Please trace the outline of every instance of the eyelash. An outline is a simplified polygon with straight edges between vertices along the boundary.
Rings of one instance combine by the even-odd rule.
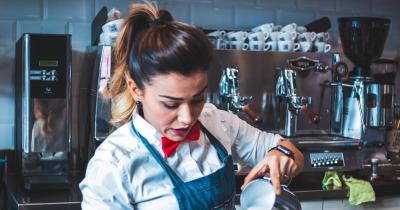
[[[163,106],[168,109],[173,110],[177,108],[180,104],[176,104],[170,105],[166,103],[163,103]],[[191,105],[196,105],[202,103],[204,100],[204,98],[200,99],[194,100],[191,101]]]

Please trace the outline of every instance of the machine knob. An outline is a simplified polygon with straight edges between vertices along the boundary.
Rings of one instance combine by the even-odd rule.
[[[379,159],[377,158],[371,158],[371,175],[370,179],[371,181],[377,179],[378,177],[378,167]]]
[[[347,64],[343,62],[340,62],[334,65],[332,70],[334,70],[332,71],[336,73],[341,77],[346,77],[349,71],[348,68]]]

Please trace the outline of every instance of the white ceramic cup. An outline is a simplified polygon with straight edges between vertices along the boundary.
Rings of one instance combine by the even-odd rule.
[[[273,45],[277,46],[276,45],[276,42],[270,41],[272,42],[269,42],[265,43],[263,51],[272,51],[272,49],[274,46]]]
[[[324,42],[315,42],[315,48],[317,52],[326,53],[330,51],[331,49],[331,45]]]
[[[304,26],[297,26],[296,28],[296,32],[301,33],[307,32],[307,28]]]
[[[225,31],[221,30],[216,30],[218,31],[214,31],[207,34],[208,37],[213,37],[221,39],[223,39],[226,33]]]
[[[274,40],[272,40],[267,42],[266,41],[266,46],[269,45],[270,47],[269,51],[278,51],[278,41]]]
[[[246,210],[270,210],[274,207],[276,196],[275,191],[271,183],[263,179],[256,179],[252,181],[247,185],[246,186],[241,193],[240,199],[240,203],[241,209]]]
[[[282,27],[280,31],[282,32],[286,32],[291,31],[289,32],[296,31],[297,25],[296,23],[291,23],[289,24],[288,24]]]
[[[278,31],[273,31],[275,32],[271,32],[269,38],[273,41],[278,41],[279,37],[280,34],[282,34]]]
[[[266,32],[271,32],[273,30],[274,24],[272,23],[266,23],[261,25],[260,25],[251,29],[251,31],[255,32],[259,31]]]
[[[105,33],[104,32],[100,34],[100,44],[107,45],[111,45],[111,46],[115,45],[117,38],[118,38],[119,32],[115,32]]]
[[[316,42],[325,42],[325,43],[329,40],[330,36],[329,33],[325,32],[319,32],[321,33],[317,33],[316,36]]]
[[[300,47],[299,43],[295,43],[294,41],[289,40],[285,40],[283,41],[278,41],[278,51],[283,52],[289,52],[298,51]]]
[[[279,36],[278,37],[279,41],[294,41],[296,39],[297,33],[294,31],[286,31],[284,32],[280,32]]]
[[[265,42],[263,41],[256,41],[250,40],[248,44],[249,46],[249,50],[256,51],[262,51],[264,50]]]
[[[299,42],[300,47],[300,51],[303,52],[310,52],[312,48],[313,44],[312,46],[312,42],[304,41],[303,42]]]
[[[269,32],[258,31],[256,32],[250,32],[247,37],[249,41],[261,41],[265,42],[269,36]]]
[[[230,49],[243,50],[247,50],[249,49],[249,45],[243,41],[231,41],[229,42],[230,48]]]
[[[118,19],[108,22],[102,26],[102,30],[104,33],[108,33],[119,32],[122,26],[123,20],[124,19]]]
[[[237,32],[228,33],[227,36],[230,41],[243,41],[247,38],[248,34],[247,32],[243,31],[235,31]]]
[[[314,41],[316,37],[316,33],[314,32],[306,32],[298,34],[297,39],[300,42],[312,42]]]
[[[210,42],[212,43],[215,49],[226,49],[226,41],[224,39],[218,38],[211,38],[209,37]]]

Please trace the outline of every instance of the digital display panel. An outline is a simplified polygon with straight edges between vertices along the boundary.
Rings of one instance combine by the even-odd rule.
[[[58,67],[59,63],[58,64],[58,60],[39,60],[39,66],[44,67]]]

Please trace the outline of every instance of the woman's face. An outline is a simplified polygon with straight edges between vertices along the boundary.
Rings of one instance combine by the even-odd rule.
[[[151,80],[150,84],[144,84],[144,90],[136,89],[135,93],[138,93],[135,98],[140,100],[142,104],[144,117],[146,121],[156,128],[163,136],[175,141],[183,141],[190,129],[197,120],[203,108],[205,101],[205,96],[208,82],[207,77],[207,73],[204,71],[197,71],[188,77],[177,73],[172,73],[154,76]]]

